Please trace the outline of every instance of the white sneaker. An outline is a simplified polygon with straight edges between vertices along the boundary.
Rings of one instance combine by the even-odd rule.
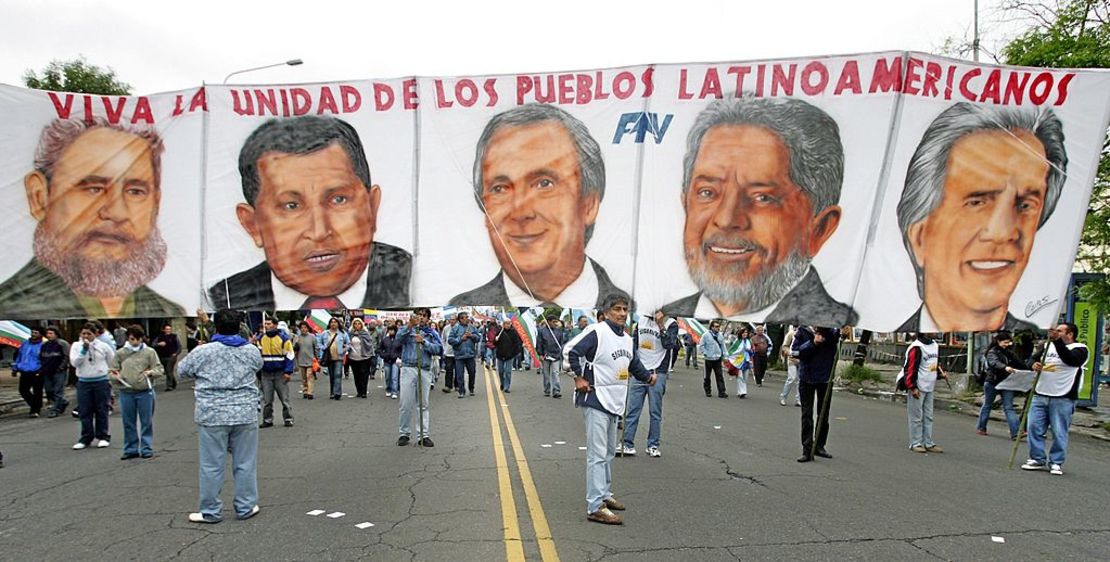
[[[636,449],[633,447],[618,446],[620,451],[621,451],[623,456],[635,456],[637,453]]]
[[[786,406],[786,402],[785,399],[781,399],[780,397],[780,406]]]
[[[1021,464],[1021,469],[1025,470],[1034,471],[1044,470],[1046,466],[1043,462],[1037,461],[1033,459],[1028,459],[1022,466]]]
[[[661,452],[658,447],[648,447],[646,451],[650,457],[657,458],[661,457]]]
[[[96,445],[97,448],[106,448],[110,446],[110,441],[106,440],[99,440]]]
[[[82,450],[88,447],[87,446],[87,445],[83,443],[79,442],[75,444],[72,447],[73,450]]]
[[[1060,464],[1054,463],[1050,465],[1050,474],[1055,475],[1063,475],[1064,473]]]

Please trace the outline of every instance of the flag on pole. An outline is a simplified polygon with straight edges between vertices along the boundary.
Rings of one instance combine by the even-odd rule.
[[[680,328],[690,334],[696,346],[699,343],[701,338],[707,331],[706,327],[697,320],[693,318],[675,318]]]
[[[318,333],[326,330],[332,316],[327,310],[319,309],[313,309],[305,319],[314,333]]]
[[[30,338],[31,333],[29,328],[15,321],[0,321],[0,344],[18,348],[25,341]]]
[[[530,354],[533,360],[533,367],[539,367],[535,346],[536,338],[538,333],[533,310],[529,309],[521,312],[513,317],[512,322],[514,327],[517,331],[521,338],[525,348]],[[542,314],[543,310],[541,306],[538,313]]]

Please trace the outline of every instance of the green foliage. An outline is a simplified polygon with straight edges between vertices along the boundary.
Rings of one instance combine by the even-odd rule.
[[[1033,26],[1002,49],[1003,61],[1008,64],[1041,67],[1079,68],[1110,68],[1110,0],[1068,0],[1051,4],[1013,0],[1008,0],[1000,6],[1005,14],[1026,18]],[[1082,269],[1092,272],[1110,272],[1110,136],[1104,142],[1077,255],[1077,263]],[[1110,279],[1085,284],[1082,295],[1105,310],[1110,310]]]
[[[113,70],[109,67],[104,69],[88,63],[83,56],[76,59],[67,61],[55,60],[49,63],[40,75],[29,68],[23,75],[24,84],[29,88],[45,90],[104,95],[130,95],[132,86],[119,80]]]
[[[852,364],[845,369],[842,377],[854,383],[858,383],[866,381],[882,382],[881,376],[877,370],[865,366]]]

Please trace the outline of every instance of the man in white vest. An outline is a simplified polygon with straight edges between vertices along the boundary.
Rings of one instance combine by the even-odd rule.
[[[1029,459],[1020,468],[1027,470],[1043,470],[1047,467],[1053,475],[1063,475],[1062,466],[1066,459],[1068,433],[1082,381],[1082,369],[1088,358],[1089,351],[1085,344],[1075,341],[1078,331],[1077,325],[1070,323],[1061,323],[1049,332],[1049,342],[1042,360],[1033,364],[1033,369],[1040,372],[1028,416]],[[1051,425],[1053,440],[1047,460],[1045,453],[1045,435],[1048,429],[1046,425]]]
[[[678,323],[673,319],[668,317],[661,311],[656,311],[652,318],[641,314],[636,324],[635,353],[648,372],[656,376],[656,384],[652,386],[635,383],[629,385],[622,444],[618,446],[617,455],[635,456],[634,441],[645,399],[649,401],[649,413],[650,417],[646,451],[649,456],[657,458],[662,456],[659,448],[662,418],[663,397],[665,393],[668,369],[671,354],[675,353],[678,343]]]
[[[652,386],[656,381],[656,376],[649,373],[633,352],[633,339],[623,330],[629,311],[629,300],[622,295],[610,294],[603,299],[604,320],[590,326],[580,334],[568,353],[570,366],[575,375],[575,406],[581,408],[585,420],[587,453],[586,473],[587,479],[587,520],[612,525],[622,524],[623,520],[612,511],[624,510],[625,506],[614,497],[611,491],[611,465],[617,444],[617,418],[624,410],[627,380],[630,374],[640,382]]]
[[[939,347],[932,334],[919,332],[907,349],[905,365],[898,378],[897,387],[907,392],[907,407],[909,423],[910,449],[915,452],[924,453],[942,453],[943,449],[933,441],[933,432],[934,392],[938,374],[948,381],[948,376],[939,366]]]

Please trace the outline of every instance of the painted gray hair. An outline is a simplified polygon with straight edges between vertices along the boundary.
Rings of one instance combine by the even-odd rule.
[[[482,195],[484,189],[483,182],[482,165],[488,150],[491,138],[502,128],[524,126],[550,121],[560,123],[570,136],[575,146],[577,156],[580,188],[580,196],[585,197],[591,193],[597,193],[599,202],[603,199],[605,190],[605,168],[600,147],[584,123],[560,108],[552,105],[540,104],[526,104],[495,115],[487,124],[476,146],[476,155],[473,167],[473,182],[475,197],[479,207],[483,207]],[[585,241],[589,241],[592,235],[594,224],[586,226]]]
[[[839,201],[844,172],[844,154],[837,123],[824,111],[804,101],[787,98],[757,98],[750,95],[744,95],[714,101],[698,115],[687,137],[687,148],[684,160],[683,195],[688,192],[693,176],[693,169],[704,137],[710,129],[720,126],[751,126],[767,128],[776,134],[788,148],[790,178],[809,198],[815,215]]]
[[[959,102],[941,112],[928,127],[909,163],[903,191],[897,209],[898,224],[902,234],[903,242],[915,271],[919,295],[924,296],[924,272],[915,259],[908,233],[911,226],[927,218],[940,204],[943,199],[949,156],[956,142],[967,135],[979,132],[1024,130],[1033,134],[1043,146],[1049,166],[1046,178],[1046,195],[1038,225],[1038,230],[1052,215],[1066,179],[1067,156],[1065,147],[1062,122],[1051,109],[1026,109],[976,105],[966,102]]]
[[[139,137],[148,143],[150,147],[155,188],[160,188],[161,170],[161,156],[165,148],[159,134],[154,128],[143,126],[133,126],[110,122],[103,117],[95,117],[89,120],[79,119],[56,119],[47,124],[42,131],[35,151],[33,165],[35,170],[46,176],[48,187],[59,159],[66,149],[85,133],[98,128],[110,129]]]

